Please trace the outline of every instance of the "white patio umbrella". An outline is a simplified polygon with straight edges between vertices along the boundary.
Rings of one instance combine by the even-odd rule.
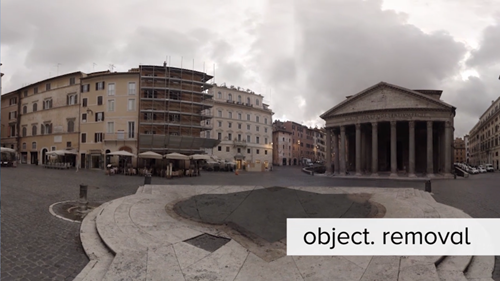
[[[149,151],[141,153],[137,156],[140,158],[155,159],[162,159],[163,157],[162,155],[155,152]]]
[[[179,160],[188,160],[190,159],[189,156],[184,155],[179,153],[169,153],[171,154],[166,154],[165,157],[166,159]]]
[[[8,152],[13,153],[17,152],[15,150],[10,148],[0,147],[0,152]]]
[[[135,157],[137,156],[129,152],[125,151],[116,151],[114,152],[109,153],[106,155],[117,156],[126,156]]]
[[[212,158],[208,155],[204,154],[193,154],[195,155],[191,155],[190,158],[194,160],[209,160]]]

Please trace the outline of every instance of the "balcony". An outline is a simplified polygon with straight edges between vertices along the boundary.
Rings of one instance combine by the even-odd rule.
[[[132,133],[132,136],[134,137],[129,137],[129,133],[127,132],[118,132],[116,133],[106,133],[104,136],[104,141],[136,141],[137,139],[137,133]]]
[[[240,140],[234,139],[233,142],[233,147],[238,148],[238,147],[242,148],[246,148],[247,147],[247,143],[246,140]]]

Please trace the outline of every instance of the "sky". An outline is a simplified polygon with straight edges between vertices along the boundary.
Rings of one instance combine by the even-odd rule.
[[[242,1],[204,0],[167,1],[163,0],[50,1],[3,0],[0,5],[0,58],[3,72],[2,91],[6,93],[43,79],[75,71],[89,72],[103,70],[124,71],[142,64],[162,65],[165,60],[172,66],[192,68],[215,75],[215,82],[250,89],[264,96],[264,100],[275,113],[273,119],[290,120],[309,126],[324,126],[324,121],[318,116],[349,96],[382,81],[413,89],[443,89],[442,100],[456,107],[455,136],[460,137],[468,133],[491,103],[500,96],[500,0],[314,0],[264,0]]]

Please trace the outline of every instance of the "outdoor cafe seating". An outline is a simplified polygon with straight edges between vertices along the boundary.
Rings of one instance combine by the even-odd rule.
[[[47,162],[44,166],[45,168],[56,169],[70,169],[72,166],[72,164],[70,163],[50,162]]]

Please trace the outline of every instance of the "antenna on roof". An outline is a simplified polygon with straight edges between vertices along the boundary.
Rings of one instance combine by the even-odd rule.
[[[109,67],[111,70],[112,72],[114,70],[115,66],[112,64],[110,64]]]
[[[94,63],[93,64],[93,72],[95,70],[95,66],[98,64]]]
[[[59,63],[57,63],[57,69],[56,76],[58,76],[58,74],[59,66],[63,64]]]

